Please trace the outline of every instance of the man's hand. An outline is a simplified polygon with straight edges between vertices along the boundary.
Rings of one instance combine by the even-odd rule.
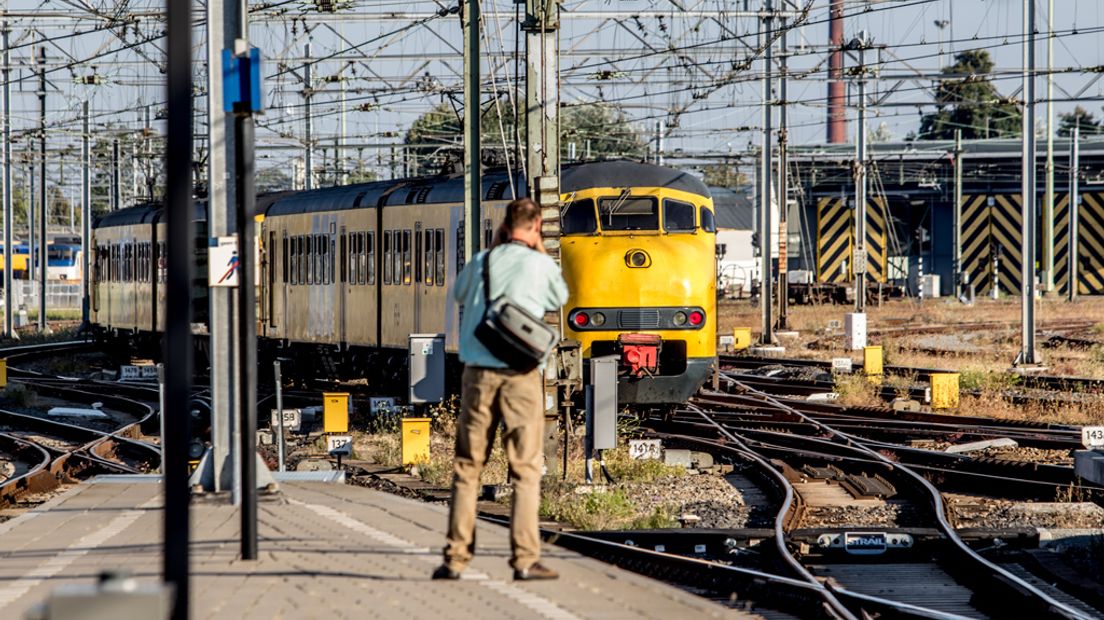
[[[547,255],[547,251],[544,245],[543,239],[539,239],[532,248],[536,251],[542,254]]]

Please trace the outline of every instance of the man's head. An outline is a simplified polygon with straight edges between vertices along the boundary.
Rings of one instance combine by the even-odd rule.
[[[518,240],[534,248],[538,247],[541,242],[541,218],[539,206],[530,198],[519,198],[509,203],[506,208],[502,228],[508,235],[510,239]]]

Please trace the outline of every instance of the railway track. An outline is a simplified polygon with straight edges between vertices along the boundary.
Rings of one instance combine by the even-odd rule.
[[[987,618],[992,617],[1089,618],[1101,616],[1093,607],[1015,563],[987,557],[967,543],[955,528],[940,491],[952,489],[1024,499],[1053,500],[1057,491],[1073,481],[1072,468],[974,457],[910,447],[905,442],[918,437],[963,439],[1007,435],[1024,444],[1059,450],[1075,446],[1080,436],[1074,427],[908,412],[907,417],[883,408],[850,408],[770,395],[729,375],[724,377],[725,392],[704,392],[690,404],[671,412],[653,414],[645,423],[668,445],[710,451],[719,460],[740,464],[742,472],[759,483],[775,511],[772,524],[760,534],[764,540],[750,553],[716,532],[711,549],[730,547],[730,554],[709,558],[677,558],[655,551],[654,540],[671,540],[659,532],[651,532],[652,550],[617,543],[606,536],[550,534],[557,542],[646,574],[685,584],[715,597],[749,598],[807,618],[810,608],[823,617]],[[876,561],[846,553],[853,544],[883,546],[886,555]],[[843,518],[816,519],[819,509],[848,506]],[[1098,504],[1104,489],[1084,489]]]
[[[157,391],[150,388],[72,378],[53,377],[13,365],[48,356],[71,353],[89,347],[84,341],[64,342],[16,346],[0,350],[0,356],[7,358],[9,377],[42,394],[64,401],[89,405],[97,403],[115,415],[112,420],[79,424],[52,419],[24,411],[0,410],[0,450],[14,457],[15,475],[0,481],[0,507],[14,505],[31,495],[50,491],[63,484],[97,473],[142,473],[158,466],[160,459],[160,447],[139,439],[143,425],[152,426],[156,419],[156,408],[149,403],[157,401]]]

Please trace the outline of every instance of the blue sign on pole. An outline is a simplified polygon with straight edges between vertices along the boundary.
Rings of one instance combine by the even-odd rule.
[[[256,113],[263,110],[262,69],[260,49],[251,47],[245,56],[235,56],[231,50],[223,50],[222,56],[223,68],[223,79],[224,111],[229,112],[247,112]]]

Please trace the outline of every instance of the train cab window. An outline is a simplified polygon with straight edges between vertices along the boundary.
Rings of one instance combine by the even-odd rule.
[[[651,197],[634,197],[626,195],[616,198],[603,198],[599,200],[599,209],[601,226],[604,231],[657,231],[659,227],[659,216],[657,200]]]
[[[392,248],[392,231],[384,231],[383,236],[383,284],[391,284],[393,277]]]
[[[669,199],[663,200],[663,209],[664,227],[667,232],[693,232],[695,229],[695,208],[693,204],[681,201]]]
[[[716,233],[716,228],[713,210],[712,211],[703,206],[700,210],[701,212],[701,227],[705,232]]]
[[[571,202],[564,207],[561,213],[561,226],[562,234],[591,234],[597,232],[597,221],[594,203],[593,199],[584,199]]]
[[[434,232],[434,252],[435,274],[435,281],[437,286],[444,286],[446,273],[445,266],[444,229],[436,229]]]
[[[433,243],[433,230],[427,228],[424,232],[424,237],[423,248],[424,252],[423,256],[424,260],[423,262],[424,284],[432,286],[434,282],[435,249]]]
[[[361,257],[362,262],[361,277],[361,284],[374,285],[376,277],[375,248],[375,234],[373,230],[363,234],[366,252]]]
[[[412,266],[411,243],[411,230],[404,230],[402,233],[402,283],[408,285],[412,283]]]

